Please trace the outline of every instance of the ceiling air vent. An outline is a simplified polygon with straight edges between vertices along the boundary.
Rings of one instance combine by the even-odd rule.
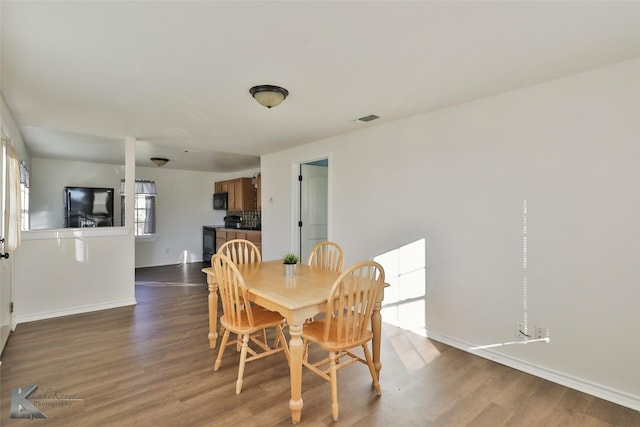
[[[369,122],[380,118],[376,115],[369,115],[356,119],[359,121],[365,122]]]

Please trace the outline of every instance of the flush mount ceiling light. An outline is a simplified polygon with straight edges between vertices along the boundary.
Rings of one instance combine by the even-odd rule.
[[[251,88],[250,91],[251,95],[255,98],[258,103],[265,107],[270,108],[278,106],[288,96],[289,92],[285,89],[281,87],[277,86],[269,85],[259,85]]]
[[[149,159],[156,165],[160,167],[164,166],[164,165],[170,160],[166,158],[154,157]]]

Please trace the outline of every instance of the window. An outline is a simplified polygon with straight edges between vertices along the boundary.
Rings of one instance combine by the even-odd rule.
[[[134,212],[134,235],[138,238],[151,238],[156,236],[156,198],[157,194],[155,182],[153,181],[135,179]],[[122,225],[125,225],[125,205],[124,180],[121,180],[121,217]]]
[[[19,164],[20,170],[20,179],[21,201],[21,230],[29,230],[30,226],[29,213],[29,184],[30,176],[29,171],[26,165],[22,160]]]
[[[4,213],[0,224],[0,234],[3,238],[1,242],[2,251],[6,253],[15,250],[20,244],[22,225],[22,205],[20,198],[22,193],[21,182],[20,163],[18,159],[18,155],[5,132],[1,130],[2,134],[0,158],[0,197],[0,212]]]

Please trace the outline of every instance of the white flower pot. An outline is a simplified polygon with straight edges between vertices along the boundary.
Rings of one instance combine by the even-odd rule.
[[[288,277],[296,275],[295,274],[295,272],[296,264],[283,264],[284,275]]]

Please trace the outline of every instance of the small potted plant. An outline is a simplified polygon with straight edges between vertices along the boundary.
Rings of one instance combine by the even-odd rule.
[[[291,252],[284,255],[282,259],[283,263],[284,271],[284,276],[293,276],[295,273],[295,269],[296,265],[299,261],[299,257],[294,253]]]

